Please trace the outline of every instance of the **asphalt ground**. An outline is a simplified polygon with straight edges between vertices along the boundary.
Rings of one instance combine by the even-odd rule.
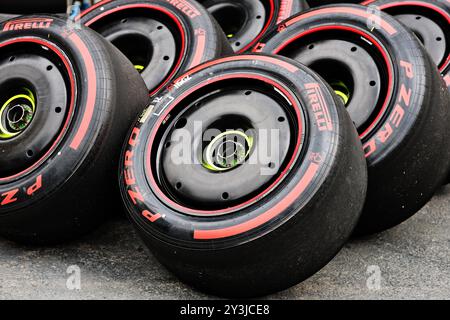
[[[205,295],[185,285],[164,269],[146,249],[127,220],[116,217],[94,233],[76,242],[51,248],[28,248],[0,239],[0,299],[202,299],[217,298]],[[290,289],[267,297],[269,299],[450,299],[450,186],[442,188],[428,204],[410,220],[391,230],[364,239],[352,240],[332,262],[308,280]]]

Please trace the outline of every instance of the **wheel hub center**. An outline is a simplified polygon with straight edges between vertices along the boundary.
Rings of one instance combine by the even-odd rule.
[[[204,150],[204,157],[203,166],[212,171],[223,171],[230,170],[245,162],[246,159],[250,152],[253,141],[253,138],[240,131],[234,130],[229,130],[220,134],[211,141]]]

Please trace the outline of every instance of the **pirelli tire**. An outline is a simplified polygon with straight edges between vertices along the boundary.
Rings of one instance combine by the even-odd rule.
[[[2,0],[0,3],[0,12],[12,13],[19,14],[25,14],[48,13],[62,13],[66,12],[67,4],[67,0]]]
[[[427,50],[440,70],[448,88],[450,91],[450,34],[449,30],[450,22],[450,2],[445,0],[437,0],[431,1],[415,0],[411,1],[407,0],[382,0],[376,1],[370,0],[362,3],[367,6],[376,8],[390,14],[398,19],[415,33],[424,45]]]
[[[232,52],[225,36],[215,20],[200,4],[193,0],[174,1],[156,0],[105,0],[96,4],[81,14],[76,20],[100,33],[122,51],[133,64],[141,73],[151,94],[155,94],[164,87],[172,80],[189,69],[206,61],[217,58]]]
[[[290,18],[260,41],[254,50],[291,57],[309,66],[327,80],[338,95],[343,99],[360,135],[368,164],[369,182],[367,199],[356,234],[361,235],[382,231],[401,223],[414,214],[428,202],[447,176],[450,159],[449,123],[450,119],[449,94],[436,66],[416,36],[402,24],[386,13],[358,5],[335,5],[315,9]]]
[[[304,11],[309,8],[307,2],[303,0],[200,0],[199,2],[204,5],[219,23],[226,35],[234,51],[238,53],[244,52],[251,48],[267,31],[274,27],[280,22],[295,14]]]
[[[0,88],[0,196],[0,235],[9,239],[28,244],[49,244],[70,240],[91,230],[120,208],[120,198],[117,187],[112,181],[116,179],[120,148],[131,122],[148,104],[148,92],[142,79],[127,59],[109,43],[88,28],[70,28],[66,21],[50,16],[33,15],[0,24]]]
[[[352,232],[359,218],[366,192],[366,166],[360,142],[355,129],[341,102],[333,95],[323,80],[309,69],[289,59],[255,54],[228,57],[212,61],[195,68],[184,75],[157,98],[132,129],[124,149],[121,164],[120,186],[130,217],[148,247],[164,265],[182,280],[203,291],[217,295],[231,297],[255,297],[285,289],[309,277],[329,262],[342,247]],[[179,154],[176,148],[189,146],[190,142],[178,144],[175,135],[192,132],[192,141],[205,138],[206,143],[212,143],[226,134],[242,136],[236,129],[242,125],[242,129],[260,133],[264,127],[280,130],[278,143],[281,156],[253,162],[249,160],[223,166],[208,160],[209,148],[199,151],[194,146],[187,162],[178,162],[170,156]],[[248,159],[271,144],[264,142],[263,134],[246,137],[246,141],[256,141]],[[205,137],[211,128],[216,128],[218,135]],[[195,130],[200,121],[205,132]],[[193,161],[203,153],[202,161]],[[263,174],[270,167],[273,171]]]
[[[311,8],[314,8],[326,5],[333,4],[338,4],[349,3],[358,4],[362,1],[358,0],[307,0],[308,3]]]

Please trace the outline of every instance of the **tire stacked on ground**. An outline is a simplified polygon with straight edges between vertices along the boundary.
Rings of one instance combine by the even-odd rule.
[[[200,63],[233,53],[222,31],[210,14],[197,2],[188,0],[183,1],[183,7],[176,2],[160,0],[117,0],[99,2],[84,12],[76,20],[98,32],[122,51],[141,73],[151,94],[156,93],[180,74]]]
[[[200,3],[205,6],[218,22],[225,33],[234,51],[240,53],[244,52],[251,48],[267,31],[274,27],[280,22],[291,16],[307,9],[309,5],[303,0],[201,0]]]
[[[448,81],[448,28],[449,18],[448,1],[367,1],[378,8],[356,5],[334,5],[303,12],[308,5],[302,1],[274,0],[234,0],[174,1],[152,0],[104,0],[71,21],[41,14],[11,19],[0,24],[0,235],[22,243],[45,244],[70,240],[92,230],[120,207],[120,195],[140,236],[159,260],[180,279],[208,293],[230,297],[255,297],[283,290],[308,278],[328,263],[352,234],[363,235],[381,231],[401,223],[420,209],[447,177],[450,166],[450,94],[440,74]],[[61,10],[62,1],[21,2],[6,0],[0,4],[24,11]],[[310,1],[311,7],[337,1]],[[115,182],[119,163],[119,191]],[[122,152],[120,148],[133,121]],[[255,53],[241,54],[251,48]]]
[[[434,63],[417,38],[397,20],[383,12],[370,13],[366,7],[355,5],[336,5],[324,7],[295,16],[285,21],[255,47],[255,51],[277,54],[293,58],[309,66],[323,76],[343,100],[359,132],[369,167],[369,185],[366,203],[357,231],[358,235],[381,231],[401,223],[419,210],[441,185],[448,171],[450,158],[449,124],[450,118],[449,95]]]
[[[40,244],[54,243],[72,239],[93,229],[120,207],[118,190],[114,184],[121,145],[130,123],[148,103],[148,93],[142,79],[127,59],[113,46],[94,32],[86,28],[69,29],[65,20],[50,16],[33,15],[10,20],[0,25],[3,31],[0,36],[0,154],[0,235],[23,243]],[[34,28],[25,29],[16,27],[31,24]]]
[[[375,1],[371,0],[363,3],[364,5],[373,6],[393,16],[413,31],[414,33],[424,45],[441,72],[448,88],[450,91],[450,2],[445,0],[424,1],[420,0],[411,1],[403,0],[383,0]]]
[[[347,3],[358,4],[362,1],[358,0],[308,0],[308,5],[312,8],[314,8],[326,5],[335,4],[340,4]]]
[[[322,79],[309,69],[289,59],[260,55],[242,55],[215,60],[195,68],[180,77],[184,82],[161,93],[132,128],[123,153],[120,183],[123,197],[131,217],[145,242],[162,263],[184,281],[206,292],[233,297],[259,296],[281,290],[298,283],[318,271],[338,252],[352,232],[358,220],[366,191],[366,164],[356,131],[340,100],[332,94]],[[269,153],[268,158],[259,156],[279,145],[279,153]],[[235,156],[234,161],[225,161],[227,155]],[[278,140],[269,134],[278,131]]]

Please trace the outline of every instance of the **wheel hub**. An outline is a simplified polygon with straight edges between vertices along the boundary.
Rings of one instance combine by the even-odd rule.
[[[14,96],[6,101],[0,109],[0,139],[5,140],[10,139],[18,135],[28,127],[33,119],[35,111],[35,101],[34,94],[28,88],[22,88],[23,93]]]
[[[218,22],[220,26],[221,26],[235,51],[242,49],[258,36],[263,29],[266,19],[266,9],[261,1],[247,0],[238,1],[222,0],[206,0],[203,4]]]
[[[68,88],[69,78],[66,70],[62,67],[58,56],[43,46],[35,44],[24,43],[4,47],[0,52],[0,154],[0,178],[12,176],[28,168],[37,162],[47,152],[59,135],[66,119],[71,94]]]

